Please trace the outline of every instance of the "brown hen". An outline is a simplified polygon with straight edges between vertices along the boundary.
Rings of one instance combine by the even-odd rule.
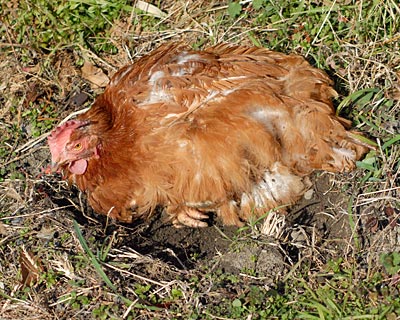
[[[108,86],[87,112],[53,130],[48,140],[54,168],[60,168],[68,179],[86,193],[95,211],[125,222],[151,215],[157,207],[163,207],[175,225],[198,227],[207,226],[208,213],[213,212],[227,225],[240,225],[252,216],[259,216],[280,205],[292,204],[302,196],[307,189],[307,176],[315,170],[341,172],[350,170],[367,149],[351,132],[346,130],[350,122],[335,115],[331,100],[336,94],[327,75],[323,72],[310,66],[302,57],[274,52],[263,48],[222,45],[211,47],[202,51],[195,51],[182,44],[173,43],[164,45],[131,65],[126,66],[116,73]]]

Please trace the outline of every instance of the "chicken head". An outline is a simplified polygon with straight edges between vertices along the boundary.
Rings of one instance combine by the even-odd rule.
[[[95,158],[99,156],[98,149],[99,151],[98,139],[94,136],[88,136],[85,132],[84,128],[88,125],[88,122],[75,120],[70,120],[52,131],[48,138],[49,147],[52,155],[52,170],[55,171],[62,165],[67,164],[68,169],[71,173],[81,175],[79,174],[84,174],[87,168],[87,160],[93,157]]]

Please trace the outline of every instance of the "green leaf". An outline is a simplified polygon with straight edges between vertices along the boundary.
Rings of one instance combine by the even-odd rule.
[[[239,15],[241,15],[240,14],[242,10],[242,5],[238,2],[230,2],[228,6],[228,14],[232,17],[230,18],[234,18]]]
[[[235,299],[234,301],[233,299],[232,306],[234,307],[238,307],[238,308],[242,306],[242,304],[240,300],[241,299]]]
[[[371,172],[375,171],[375,167],[371,164],[367,163],[369,162],[360,161],[356,161],[356,164],[357,168],[365,169],[371,171]]]
[[[374,148],[375,147],[379,146],[378,145],[376,142],[362,135],[354,133],[355,132],[348,132],[349,136],[350,136],[355,139],[360,141]]]
[[[183,295],[182,291],[174,288],[171,290],[171,294],[173,298],[178,299],[183,297]]]
[[[355,92],[350,95],[344,99],[342,101],[337,108],[337,112],[335,113],[339,114],[341,110],[345,107],[351,102],[356,103],[360,105],[360,101],[365,102],[370,100],[374,94],[379,92],[379,88],[367,88]],[[365,96],[369,96],[366,99]]]
[[[382,147],[382,150],[385,150],[390,146],[400,140],[400,134],[395,135],[393,138],[392,138],[384,143]]]
[[[390,253],[385,253],[380,256],[380,261],[386,270],[387,274],[393,275],[397,274],[400,270],[400,253],[396,252],[392,252]]]
[[[261,9],[264,3],[264,0],[253,0],[252,4],[253,8],[257,10]]]

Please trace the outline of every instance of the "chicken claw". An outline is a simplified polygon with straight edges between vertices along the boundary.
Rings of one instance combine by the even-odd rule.
[[[186,208],[176,213],[174,218],[172,221],[173,225],[177,228],[181,228],[185,226],[194,228],[201,227],[207,227],[208,223],[200,220],[204,219],[208,219],[209,217],[208,215],[197,210],[192,208]]]

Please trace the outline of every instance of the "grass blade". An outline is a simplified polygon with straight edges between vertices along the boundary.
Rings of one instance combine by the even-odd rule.
[[[103,270],[99,262],[96,257],[90,249],[85,239],[84,238],[77,222],[74,219],[74,228],[77,235],[79,241],[83,249],[90,259],[97,272],[105,283],[126,305],[130,307],[134,303],[135,308],[151,310],[154,311],[161,310],[161,308],[146,305],[138,303],[135,303],[129,299],[122,296],[118,294],[118,290],[113,284]]]
[[[396,135],[392,138],[384,143],[382,146],[382,150],[386,150],[388,147],[392,145],[398,141],[400,141],[400,134],[398,134]]]
[[[79,241],[82,247],[90,259],[91,262],[102,279],[106,284],[109,288],[115,292],[117,291],[117,288],[113,285],[111,281],[105,273],[102,268],[95,256],[90,249],[82,234],[77,222],[74,219],[73,224],[74,222],[74,228],[77,235]]]

